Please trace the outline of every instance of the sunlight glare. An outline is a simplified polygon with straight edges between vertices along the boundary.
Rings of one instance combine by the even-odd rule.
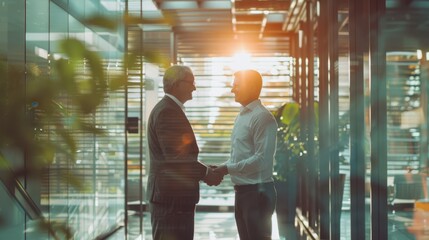
[[[240,50],[242,51],[238,52],[233,56],[231,64],[231,68],[236,71],[238,70],[247,69],[251,68],[251,54],[250,54],[243,50]]]

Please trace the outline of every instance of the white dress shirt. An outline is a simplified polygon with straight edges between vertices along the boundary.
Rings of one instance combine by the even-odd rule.
[[[274,156],[276,149],[276,140],[277,124],[273,115],[262,105],[260,100],[256,100],[241,109],[240,114],[236,117],[231,137],[232,142],[230,159],[226,163],[233,185],[240,185],[273,182],[273,166]]]

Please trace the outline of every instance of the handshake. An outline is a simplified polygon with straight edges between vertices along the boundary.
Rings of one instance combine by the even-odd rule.
[[[227,173],[228,175],[228,170],[226,166],[226,165],[217,166],[211,165],[209,165],[207,174],[203,180],[208,186],[217,186],[222,182],[223,178]]]

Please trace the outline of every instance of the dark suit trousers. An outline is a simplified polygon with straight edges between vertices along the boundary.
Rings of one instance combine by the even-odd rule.
[[[241,240],[271,240],[272,228],[272,215],[273,215],[276,203],[276,191],[273,182],[267,183],[251,185],[235,186],[235,217],[240,239]]]
[[[152,203],[150,207],[151,209],[151,216],[152,232],[153,240],[192,240],[194,235],[194,224],[195,208],[195,204],[188,205],[166,204]]]

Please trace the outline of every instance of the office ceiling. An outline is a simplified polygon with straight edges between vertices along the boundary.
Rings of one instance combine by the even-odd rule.
[[[294,1],[293,5],[290,0],[182,0],[143,0],[143,17],[156,19],[161,17],[167,20],[167,24],[146,24],[139,26],[144,30],[143,37],[143,49],[156,49],[161,47],[163,54],[169,54],[175,50],[179,56],[230,56],[241,50],[249,52],[255,55],[262,54],[266,55],[290,53],[290,43],[288,31],[292,30],[294,24],[297,24],[295,16],[301,13],[300,8],[304,1]],[[174,38],[176,45],[172,44]],[[140,1],[136,0],[136,5]]]
[[[142,38],[143,45],[133,47],[140,47],[144,50],[157,50],[165,57],[171,59],[175,51],[178,57],[183,56],[230,56],[241,50],[248,52],[254,55],[265,55],[287,54],[291,52],[291,45],[290,36],[298,27],[300,20],[305,18],[305,0],[128,0],[130,13],[140,14],[140,9],[143,9],[142,17],[166,22],[162,23],[142,24],[139,28],[129,32],[130,36],[141,34],[139,30],[143,29]],[[387,0],[386,5],[388,9],[386,16],[386,27],[385,31],[388,36],[403,36],[404,41],[388,41],[389,49],[401,48],[393,44],[414,44],[405,39],[406,34],[400,33],[416,30],[412,36],[419,34],[418,38],[425,42],[426,37],[419,37],[422,35],[427,36],[429,21],[426,13],[429,8],[429,1],[423,0]],[[348,0],[335,1],[339,9],[339,37],[340,51],[348,52]],[[129,45],[137,44],[141,42],[130,40]]]

